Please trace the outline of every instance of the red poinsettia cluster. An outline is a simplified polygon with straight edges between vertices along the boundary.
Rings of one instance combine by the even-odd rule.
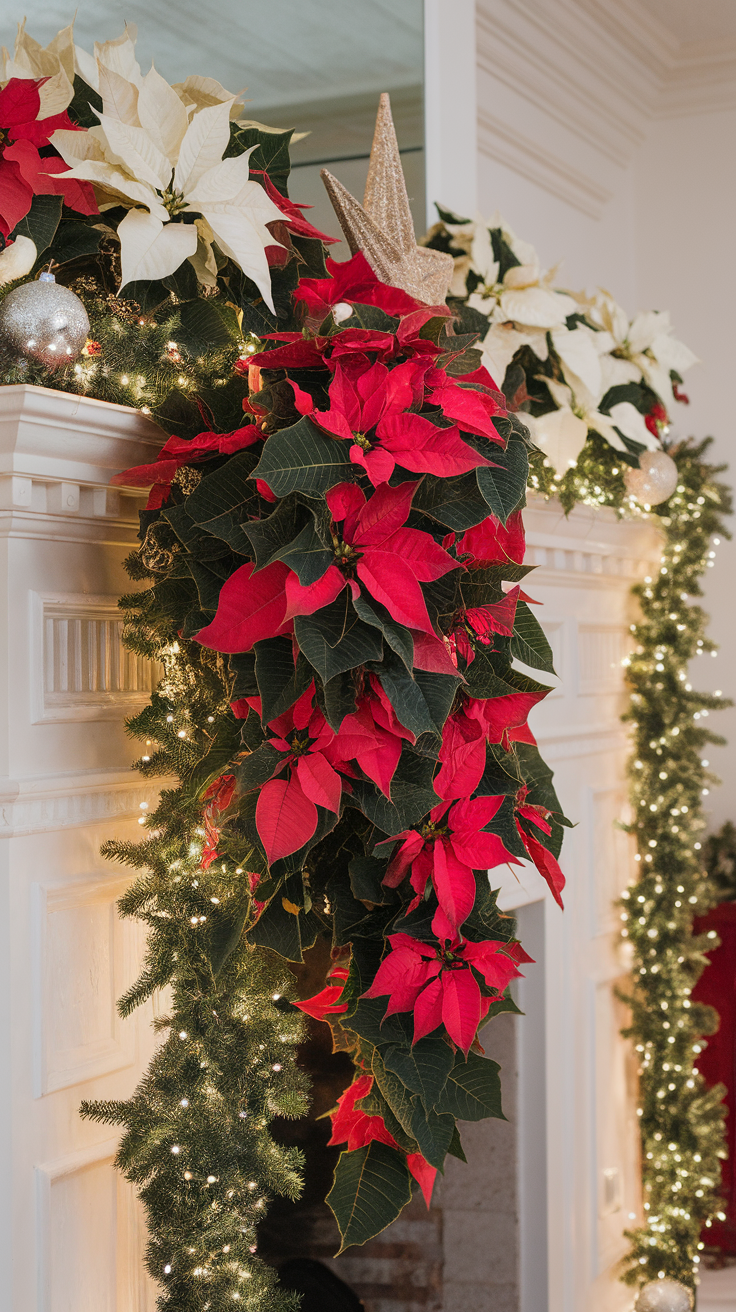
[[[318,823],[318,805],[334,813],[339,810],[343,790],[348,790],[357,765],[389,798],[392,780],[400,757],[403,740],[414,741],[414,735],[401,725],[379,681],[372,676],[353,713],[344,716],[339,733],[333,730],[316,704],[313,683],[289,710],[266,725],[268,747],[277,753],[270,779],[260,785],[255,820],[269,864],[296,851],[312,838]],[[233,704],[234,713],[241,716],[252,710],[261,718],[261,698],[251,696]]]
[[[60,194],[70,207],[85,215],[97,214],[98,210],[91,184],[62,176],[68,167],[61,158],[48,152],[42,156],[40,151],[49,146],[51,135],[58,129],[74,130],[75,126],[65,112],[41,118],[41,98],[39,92],[44,80],[11,78],[0,91],[0,233],[6,239],[30,210],[34,195],[40,194]]]
[[[268,436],[256,395],[243,407],[257,421],[228,434],[205,433],[190,442],[170,438],[156,462],[119,476],[119,483],[155,484],[148,507],[164,506],[179,465],[202,462],[258,445],[250,473],[256,490],[243,512],[245,536],[270,545],[234,569],[221,586],[215,617],[196,634],[196,641],[218,652],[244,656],[256,647],[255,672],[266,658],[257,645],[275,641],[279,652],[293,652],[294,672],[311,662],[314,679],[286,711],[265,721],[266,696],[246,695],[231,703],[250,748],[205,797],[205,862],[216,857],[219,816],[237,791],[256,793],[255,824],[269,867],[307,848],[322,825],[358,806],[369,822],[373,863],[391,843],[382,885],[401,893],[380,903],[418,921],[424,901],[432,907],[431,934],[392,933],[386,920],[387,951],[364,998],[389,998],[386,1013],[413,1012],[414,1042],[439,1032],[467,1057],[483,1019],[528,958],[519,944],[482,936],[481,912],[474,914],[482,873],[527,857],[537,866],[560,905],[564,880],[553,851],[552,815],[521,782],[515,793],[493,793],[493,762],[521,744],[535,748],[526,718],[548,690],[512,670],[510,656],[522,607],[527,631],[534,623],[518,580],[526,546],[521,512],[513,509],[504,522],[489,510],[483,482],[505,456],[505,400],[484,368],[451,376],[452,335],[437,330],[448,309],[422,306],[402,291],[380,285],[361,254],[342,266],[328,260],[329,278],[302,280],[295,296],[305,316],[304,332],[273,333],[268,349],[237,365],[260,387],[259,370],[286,370],[300,421]],[[373,1075],[361,1073],[338,1102],[331,1142],[356,1150],[375,1140],[401,1152],[384,1119],[358,1106],[373,1090]],[[341,671],[350,683],[339,717],[306,632],[338,646],[350,624],[382,638]],[[297,1005],[311,1016],[351,1025],[342,993],[349,973],[344,963],[332,967],[323,991]],[[425,814],[392,811],[397,793],[411,797],[416,769],[424,770],[423,805],[437,799]],[[367,304],[393,317],[380,328],[336,327]],[[440,479],[456,490],[460,511],[446,519],[431,514]],[[428,1197],[435,1170],[417,1152],[405,1160]],[[293,492],[299,494],[295,520],[278,507]],[[412,823],[394,834],[384,817],[397,813]],[[276,540],[282,518],[294,540]],[[420,719],[434,697],[437,719]],[[484,683],[499,695],[474,696]]]
[[[532,960],[518,943],[499,941],[471,942],[455,936],[431,946],[403,933],[397,933],[388,938],[392,949],[381,964],[366,997],[390,996],[386,1015],[411,1010],[414,1016],[414,1043],[442,1025],[455,1044],[467,1054],[473,1042],[480,1022],[487,1014],[493,1000],[503,994],[511,980],[519,975],[518,964]],[[478,975],[492,992],[481,994]]]

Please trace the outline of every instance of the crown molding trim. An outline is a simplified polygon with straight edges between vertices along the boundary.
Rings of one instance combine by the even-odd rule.
[[[506,122],[481,109],[478,118],[479,133],[478,142],[481,155],[496,161],[592,218],[600,219],[605,205],[612,199],[613,193],[548,151],[540,148],[539,143],[512,127]]]

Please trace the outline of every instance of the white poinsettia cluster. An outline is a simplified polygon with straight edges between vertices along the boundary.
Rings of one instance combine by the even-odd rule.
[[[42,91],[56,113],[67,107],[72,99],[75,73],[102,98],[99,123],[85,132],[57,130],[50,141],[69,167],[66,176],[91,182],[101,212],[121,205],[129,210],[116,229],[121,245],[122,283],[166,278],[189,259],[201,284],[215,286],[217,271],[214,244],[257,285],[270,310],[274,310],[266,247],[281,244],[266,225],[283,219],[283,214],[258,183],[249,178],[249,150],[232,158],[223,158],[230,141],[230,123],[244,106],[213,78],[193,76],[172,87],[153,66],[144,76],[135,55],[136,28],[130,26],[118,39],[96,44],[92,56],[74,44],[72,27],[66,28],[44,49],[27,34],[21,24],[12,58],[4,47],[0,55],[1,80],[17,77],[49,78]]]
[[[497,214],[487,221],[478,215],[474,221],[443,224],[458,249],[450,295],[461,297],[488,318],[489,326],[482,343],[483,363],[500,385],[519,348],[528,346],[541,363],[547,361],[551,350],[559,362],[562,379],[554,380],[540,373],[555,407],[539,417],[524,415],[535,441],[557,472],[574,465],[590,431],[596,431],[616,449],[626,450],[624,437],[654,451],[661,444],[646,424],[644,415],[628,400],[600,409],[611,387],[642,382],[660,398],[664,413],[675,398],[671,374],[681,375],[697,360],[693,353],[674,337],[667,312],[641,312],[632,322],[608,292],[600,290],[592,297],[562,289],[555,284],[556,269],[543,271],[534,248],[519,239]],[[495,257],[491,231],[497,231],[518,262],[501,274],[501,264]]]

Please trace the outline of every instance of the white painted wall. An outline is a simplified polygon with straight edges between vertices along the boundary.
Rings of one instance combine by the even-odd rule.
[[[733,382],[736,344],[733,309],[736,304],[736,241],[734,237],[736,209],[736,109],[653,121],[634,162],[637,286],[640,305],[670,310],[680,335],[700,357],[701,363],[688,373],[685,386],[692,402],[688,408],[677,406],[675,432],[680,436],[714,436],[713,458],[732,466],[726,478],[736,484],[736,399]],[[722,646],[718,659],[700,658],[692,667],[693,685],[736,697],[736,607],[734,603],[736,543],[723,541],[706,581],[704,606],[711,616],[710,635]],[[725,782],[707,798],[713,828],[727,819],[736,820],[736,708],[710,717],[708,726],[730,739],[726,749],[708,749],[708,759]]]

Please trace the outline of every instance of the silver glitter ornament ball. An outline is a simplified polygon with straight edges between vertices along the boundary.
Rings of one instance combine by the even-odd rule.
[[[89,320],[82,301],[69,289],[57,283],[52,273],[41,273],[39,280],[22,285],[8,294],[0,304],[0,348],[14,355],[37,361],[50,369],[55,369],[73,362],[81,352],[89,333]]]
[[[644,451],[640,457],[638,469],[628,468],[625,473],[624,480],[627,491],[643,505],[656,505],[668,499],[677,487],[678,475],[677,466],[670,456],[663,451],[657,451]]]
[[[680,1283],[670,1279],[659,1279],[648,1284],[641,1290],[635,1305],[635,1312],[691,1312],[693,1301],[691,1291]]]

